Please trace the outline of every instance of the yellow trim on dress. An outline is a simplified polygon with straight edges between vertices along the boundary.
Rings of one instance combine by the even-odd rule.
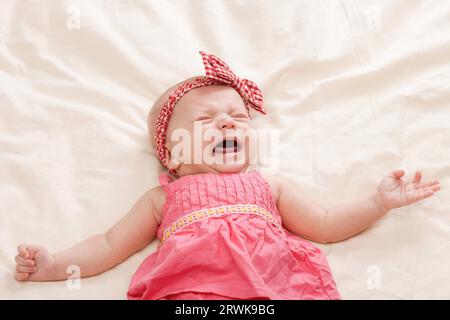
[[[180,218],[174,222],[168,227],[164,230],[162,235],[161,244],[171,235],[181,228],[192,223],[204,218],[212,216],[217,216],[230,213],[248,213],[258,215],[264,218],[273,224],[282,231],[282,228],[280,224],[269,211],[257,205],[245,204],[241,204],[239,205],[229,205],[205,209],[194,211]]]

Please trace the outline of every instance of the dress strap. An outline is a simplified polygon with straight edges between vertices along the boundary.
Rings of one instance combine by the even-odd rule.
[[[168,174],[166,173],[162,173],[161,175],[160,173],[159,180],[160,183],[163,187],[166,186],[173,181],[172,177]]]

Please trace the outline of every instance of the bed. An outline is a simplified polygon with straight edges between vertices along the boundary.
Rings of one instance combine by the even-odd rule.
[[[329,206],[354,199],[373,191],[379,180],[394,169],[403,168],[409,174],[420,168],[425,178],[440,179],[442,190],[432,198],[413,206],[394,210],[364,232],[346,241],[319,246],[326,255],[343,299],[450,299],[450,204],[448,190],[450,179],[450,7],[446,1],[369,1],[196,1],[16,1],[4,0],[0,7],[0,299],[124,299],[131,276],[142,260],[156,249],[157,241],[111,270],[80,282],[20,283],[14,280],[14,258],[18,243],[43,244],[52,252],[64,249],[91,235],[105,231],[127,212],[141,194],[158,184],[158,176],[162,169],[149,147],[146,123],[148,109],[163,90],[181,80],[204,72],[198,50],[218,54],[243,76],[256,81],[263,91],[269,115],[255,119],[260,126],[278,129],[280,136],[278,174],[294,180],[305,193]]]

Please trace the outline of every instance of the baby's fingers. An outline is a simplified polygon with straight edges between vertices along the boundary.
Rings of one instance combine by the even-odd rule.
[[[434,191],[435,192],[440,190],[441,188],[439,183],[434,185],[433,185],[425,189],[430,189]]]
[[[422,199],[424,199],[432,196],[433,194],[434,196],[434,191],[430,188],[427,188],[423,189],[422,195]]]
[[[413,179],[413,183],[420,183],[422,176],[421,172],[420,171],[416,171],[414,176]]]
[[[437,180],[433,180],[431,181],[419,183],[416,183],[415,186],[416,189],[425,188],[435,186],[439,186],[440,189],[440,182]]]
[[[401,169],[397,169],[399,170],[393,170],[395,171],[391,172],[390,176],[395,179],[400,179],[405,173],[405,171]]]
[[[17,264],[24,266],[33,266],[35,265],[35,261],[31,259],[26,259],[24,258],[20,255],[16,255],[15,260]]]
[[[17,273],[33,273],[38,270],[37,269],[35,266],[28,266],[16,265],[16,269]]]
[[[30,276],[29,273],[21,273],[17,272],[16,274],[15,272],[15,279],[18,281],[23,281],[28,280],[29,276]]]
[[[425,188],[417,190],[416,189],[415,195],[411,198],[413,199],[412,203],[428,198],[434,195],[434,191],[430,188]]]
[[[22,245],[19,245],[17,249],[20,255],[25,258],[29,258],[30,257],[30,253],[29,253],[25,244],[20,244]]]

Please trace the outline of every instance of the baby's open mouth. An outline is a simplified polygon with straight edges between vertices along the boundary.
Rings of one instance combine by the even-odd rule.
[[[229,139],[225,139],[217,144],[213,149],[213,154],[218,154],[235,153],[239,151],[240,147],[240,145],[236,137]]]

